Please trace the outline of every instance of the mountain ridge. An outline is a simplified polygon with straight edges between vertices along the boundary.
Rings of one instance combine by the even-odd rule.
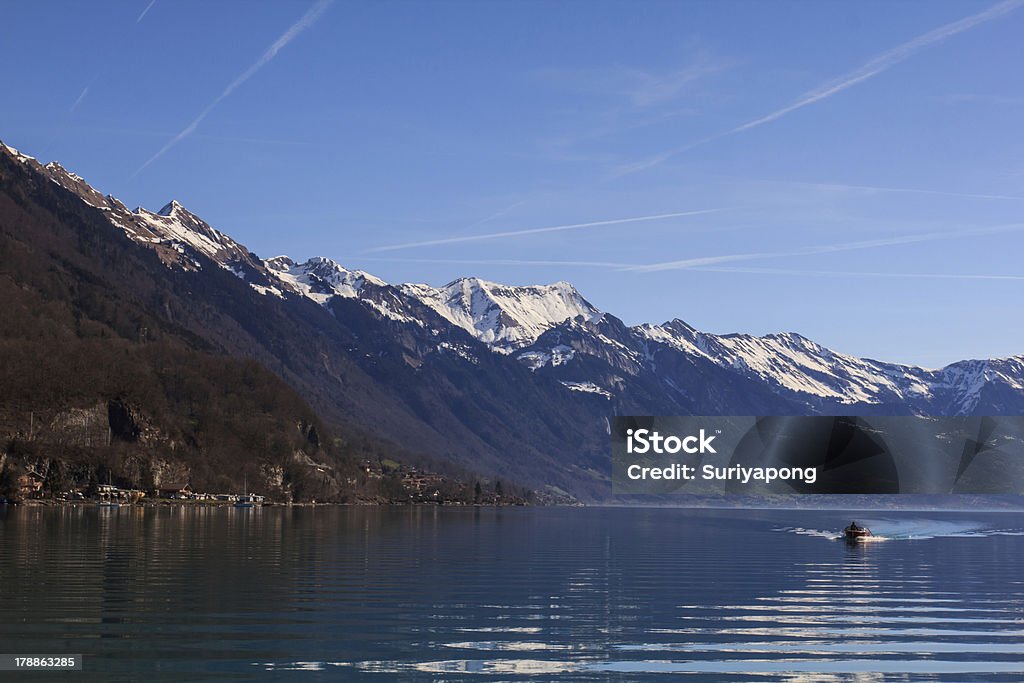
[[[548,284],[510,285],[494,282],[475,276],[462,276],[440,287],[419,283],[389,283],[363,270],[349,270],[333,259],[325,256],[312,256],[303,265],[313,263],[327,263],[381,286],[388,285],[423,298],[423,291],[450,293],[453,288],[471,283],[475,292],[495,289],[513,292],[544,290],[562,290],[578,300],[581,310],[577,312],[598,317],[602,312],[591,305],[578,291],[572,283],[564,280]],[[212,245],[241,251],[248,256],[259,259],[228,235],[215,229],[175,199],[171,199],[157,213],[138,206],[131,215],[176,219],[185,232],[172,232],[166,236],[184,238],[191,233],[200,237],[189,241],[192,246],[214,255],[211,245],[203,243],[203,238],[222,243]],[[836,354],[836,352],[795,331],[778,331],[759,336],[740,332],[713,334],[699,331],[680,318],[661,323],[641,323],[631,327],[638,328],[665,327],[675,324],[681,324],[702,336],[723,339],[739,338],[769,340],[794,338],[808,342],[820,349]],[[43,167],[69,179],[77,186],[68,188],[77,193],[99,197],[106,203],[111,203],[120,208],[125,206],[112,195],[103,195],[90,186],[82,177],[66,169],[56,161],[51,161]],[[964,359],[935,369],[911,363],[901,363],[860,358],[864,361],[895,367],[904,367],[925,370],[938,370],[965,362],[1006,360],[1024,358],[1024,353],[1010,356],[981,359]],[[0,143],[9,153],[22,160],[36,162],[35,158],[24,154],[4,143]],[[282,259],[296,263],[290,256],[280,255],[261,261],[265,264]],[[568,319],[571,315],[547,320],[549,326]],[[486,343],[494,343],[491,339],[485,338]],[[840,353],[836,355],[858,358]],[[226,267],[222,259],[217,260]]]
[[[1022,356],[958,361],[938,369],[872,360],[834,351],[796,332],[780,332],[759,336],[743,333],[715,335],[698,330],[679,318],[667,323],[629,326],[633,331],[654,341],[664,341],[683,351],[704,356],[722,366],[730,366],[800,393],[851,403],[879,403],[888,392],[901,401],[933,392],[936,386],[959,384],[965,413],[977,390],[986,381],[1001,377],[1020,390],[1023,385],[991,366],[1014,364],[1014,373],[1020,372]],[[364,271],[347,269],[328,257],[317,256],[293,267],[306,268],[306,276],[319,272],[320,288],[302,287],[292,280],[293,288],[322,305],[333,295],[364,300],[383,315],[405,322],[416,322],[395,300],[388,305],[363,292],[368,283],[376,293],[389,288],[416,299],[453,324],[465,330],[496,352],[510,354],[533,345],[541,334],[578,317],[594,323],[605,314],[594,307],[566,280],[546,285],[506,285],[471,276],[459,278],[439,288],[417,283],[391,284]],[[201,239],[211,232],[221,240],[230,240],[231,247],[224,250],[227,255],[245,249],[204,222],[175,201],[158,213],[176,219],[179,225],[201,235],[190,242],[225,265],[238,261],[225,261]],[[281,280],[286,272],[270,268],[270,272]],[[184,237],[181,231],[171,230],[171,236]],[[324,275],[325,269],[333,269],[336,276]]]
[[[322,256],[299,262],[283,255],[262,259],[173,200],[156,213],[140,208],[133,211],[54,162],[45,166],[13,150],[7,155],[67,190],[138,246],[154,252],[165,269],[202,282],[212,295],[207,304],[256,337],[241,346],[216,330],[206,330],[232,353],[258,351],[259,357],[333,419],[369,420],[378,430],[401,441],[420,444],[433,454],[532,484],[542,483],[586,497],[599,498],[607,491],[607,417],[613,414],[921,414],[925,415],[1018,414],[1024,411],[1024,356],[958,362],[936,369],[878,361],[836,352],[792,331],[763,335],[705,333],[679,319],[631,326],[592,305],[567,281],[543,285],[504,285],[473,277],[459,278],[439,287],[414,283],[393,284]],[[231,275],[227,280],[212,277],[211,269]],[[252,292],[242,306],[240,285]]]
[[[473,293],[495,289],[516,292],[543,290],[568,290],[569,295],[577,298],[581,305],[581,312],[598,318],[603,313],[589,303],[570,281],[562,280],[548,284],[510,285],[495,282],[476,276],[461,276],[452,281],[437,287],[422,283],[390,283],[363,270],[350,270],[332,258],[320,255],[309,257],[304,263],[298,263],[291,256],[282,254],[261,261],[265,264],[283,260],[299,266],[310,264],[330,264],[345,272],[369,281],[378,286],[390,286],[422,298],[425,291],[449,293],[456,287],[472,284]],[[682,319],[676,318],[662,323],[644,322],[630,327],[637,328],[665,328],[679,323],[701,336],[722,340],[735,339],[783,340],[790,339],[802,340],[832,354],[893,367],[903,367],[931,371],[963,363],[1007,360],[1024,358],[1024,353],[1003,357],[963,359],[938,368],[931,368],[917,364],[877,360],[836,352],[795,331],[781,331],[758,335],[740,332],[717,334],[703,332],[691,326]],[[251,257],[258,258],[228,235],[217,230],[204,221],[177,200],[173,198],[156,213],[140,206],[134,210],[133,215],[159,216],[165,218],[177,218],[179,224],[189,233],[199,234],[200,238],[189,242],[195,247],[209,250],[211,246],[202,244],[201,239],[212,234],[217,240],[224,240],[232,247],[242,250]],[[113,195],[103,195],[87,184],[82,178],[53,161],[46,164],[45,168],[53,168],[86,187],[94,194],[124,207]],[[25,159],[36,160],[1,142],[10,153]],[[563,322],[574,316],[547,319],[548,326]],[[495,341],[481,333],[486,343],[491,344]],[[181,233],[172,233],[167,237],[181,237]]]

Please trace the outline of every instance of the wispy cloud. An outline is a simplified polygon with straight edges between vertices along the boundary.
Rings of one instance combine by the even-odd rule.
[[[721,72],[731,66],[732,62],[703,52],[695,55],[687,63],[675,68],[659,71],[621,65],[586,68],[571,68],[549,67],[532,72],[535,78],[564,90],[569,90],[625,103],[638,109],[643,109],[662,105],[678,99],[681,95],[690,93],[694,85],[703,79]]]
[[[372,253],[414,248],[480,241],[556,232],[585,229],[605,226],[655,221],[678,217],[691,216],[714,213],[724,209],[705,209],[699,210],[588,222],[528,229],[505,231],[474,235],[458,236],[383,246],[366,250],[364,253]]]
[[[697,101],[710,96],[703,88],[704,82],[734,66],[734,60],[718,56],[705,49],[693,49],[686,60],[670,67],[648,68],[619,64],[582,68],[548,67],[530,72],[533,79],[557,89],[558,94],[573,93],[574,102],[554,111],[555,129],[537,140],[543,155],[566,156],[564,150],[605,137],[622,135],[635,130],[658,126],[681,117],[694,116],[702,110]],[[603,165],[614,162],[612,155],[602,155],[611,158],[591,159]],[[586,103],[581,107],[581,97]],[[592,153],[583,156],[596,156]]]
[[[151,0],[145,8],[138,17],[136,21],[136,24],[140,23],[146,15],[152,8],[156,3],[157,0]]]
[[[1024,0],[1005,0],[981,12],[944,25],[897,46],[871,59],[858,68],[828,81],[809,91],[787,105],[727,130],[616,169],[614,175],[619,176],[637,172],[660,164],[672,157],[697,147],[719,139],[756,128],[779,119],[795,111],[824,100],[866,81],[915,55],[920,51],[980,25],[1001,17],[1019,8]]]
[[[680,69],[660,76],[652,74],[638,73],[638,80],[629,92],[630,102],[637,107],[644,108],[659,105],[677,100],[683,93],[690,93],[696,83],[706,78],[720,73],[732,65],[729,61],[712,59],[706,56],[702,56],[692,63]]]
[[[623,270],[641,272],[650,272],[694,269],[726,263],[777,258],[808,256],[920,243],[1018,231],[1024,229],[1024,223],[1010,224],[941,232],[922,233],[867,240],[810,246],[792,250],[748,252],[690,258],[628,267]]]
[[[268,48],[255,63],[233,81],[187,126],[170,140],[154,155],[135,171],[132,177],[136,176],[177,144],[192,134],[206,117],[225,99],[273,59],[281,50],[318,20],[333,0],[319,0],[307,12],[274,42]]]

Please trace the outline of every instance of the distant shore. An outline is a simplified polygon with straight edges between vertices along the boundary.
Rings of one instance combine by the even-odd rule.
[[[465,507],[488,508],[537,506],[526,502],[490,503],[480,503],[409,501],[324,502],[317,501],[301,502],[282,502],[268,501],[251,506],[256,508],[265,507],[376,507]],[[134,502],[119,502],[109,507],[154,508],[166,507],[189,508],[222,508],[235,507],[235,503],[228,501],[192,501],[160,499]],[[98,507],[104,505],[103,501],[92,500],[66,501],[42,499],[30,499],[18,501],[9,500],[0,503],[0,507],[5,505],[23,507]]]

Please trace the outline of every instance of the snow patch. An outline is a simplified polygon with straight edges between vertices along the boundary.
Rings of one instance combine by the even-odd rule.
[[[597,394],[609,399],[613,398],[611,393],[592,382],[584,382],[562,381],[560,383],[571,391],[577,392]]]
[[[524,352],[517,356],[517,360],[527,366],[531,371],[535,371],[542,367],[549,365],[553,367],[563,365],[571,360],[575,357],[575,350],[564,344],[553,346],[548,352],[533,350]]]
[[[0,146],[1,144],[7,152],[21,162],[24,163],[28,161],[36,161],[35,158],[24,154],[20,152],[16,149],[4,143],[0,142]]]

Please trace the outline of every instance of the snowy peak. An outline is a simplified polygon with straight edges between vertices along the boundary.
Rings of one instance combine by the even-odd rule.
[[[5,152],[20,162],[35,161],[33,157],[24,154],[12,147],[0,141],[0,148]]]
[[[1024,392],[1024,356],[987,360],[968,360],[955,363],[945,367],[935,373],[938,377],[937,385],[953,394],[953,404],[961,414],[971,414],[981,401],[983,393],[987,390],[997,387],[1017,393]]]
[[[359,299],[385,317],[422,326],[427,323],[414,310],[422,304],[449,322],[467,331],[496,351],[507,353],[513,349],[530,344],[543,332],[562,322],[580,317],[595,322],[602,314],[587,302],[569,283],[563,282],[541,286],[509,286],[473,278],[462,278],[438,288],[423,284],[405,284],[394,286],[364,271],[350,270],[328,258],[314,257],[301,264],[286,256],[278,256],[265,261],[268,272],[282,284],[281,289],[292,290],[325,306],[334,297]]]
[[[763,381],[779,390],[790,391],[820,399],[845,403],[877,403],[932,394],[933,373],[920,368],[883,363],[837,353],[795,333],[776,333],[761,337],[743,334],[715,335],[698,331],[678,319],[662,325],[641,325],[636,328],[637,332],[648,340],[664,344],[690,355],[703,357],[720,366]]]
[[[313,257],[306,264],[311,273],[334,286],[346,285],[360,290],[365,283],[380,287],[387,286],[386,282],[362,270],[349,270],[329,258],[321,257]]]
[[[45,174],[55,183],[74,193],[91,206],[108,211],[113,210],[114,205],[111,201],[112,198],[106,197],[92,187],[80,176],[68,170],[56,162],[49,162],[42,167]]]
[[[156,215],[171,220],[189,231],[199,234],[210,240],[223,246],[229,243],[237,247],[236,243],[230,238],[213,228],[207,223],[189,210],[176,200],[172,200],[160,209]],[[147,211],[151,217],[155,214]]]
[[[347,298],[359,298],[367,284],[378,287],[387,286],[385,282],[363,271],[351,271],[330,259],[322,257],[314,257],[301,264],[286,256],[277,256],[265,262],[269,271],[296,291],[322,304],[335,295]]]
[[[326,307],[334,297],[357,299],[373,310],[381,317],[405,323],[423,324],[409,308],[408,303],[400,291],[379,278],[360,270],[350,270],[330,259],[322,257],[314,257],[301,264],[286,256],[278,256],[265,261],[268,275],[280,284],[274,293],[279,293],[281,289],[293,291]]]
[[[297,266],[297,263],[287,255],[279,255],[265,260],[265,264],[269,269],[277,271],[286,271]]]
[[[67,170],[59,163],[55,161],[51,161],[43,167],[55,174],[62,175],[73,181],[82,181],[82,178],[76,174]]]
[[[599,320],[602,313],[583,298],[573,286],[565,281],[548,285],[516,286],[503,285],[476,278],[461,278],[439,288],[421,284],[407,284],[398,286],[405,293],[418,299],[443,317],[496,349],[507,352],[531,344],[545,331],[561,323],[581,316],[591,322]]]
[[[217,229],[215,229],[174,199],[155,213],[143,208],[138,208],[133,212],[128,212],[119,201],[115,203],[123,209],[110,214],[110,220],[123,229],[129,237],[153,248],[167,265],[180,267],[190,271],[203,268],[199,256],[205,256],[221,267],[248,281],[260,292],[277,291],[276,284],[268,280],[268,273],[262,261],[245,247]]]
[[[173,200],[166,205],[158,212],[160,216],[171,217],[175,214],[188,213],[189,215],[194,217],[194,215],[189,212],[176,200]]]
[[[168,239],[177,240],[218,261],[223,261],[224,257],[240,250],[240,246],[230,238],[214,229],[208,224],[176,201],[170,201],[157,214],[141,208],[136,211],[151,227],[156,233]]]

